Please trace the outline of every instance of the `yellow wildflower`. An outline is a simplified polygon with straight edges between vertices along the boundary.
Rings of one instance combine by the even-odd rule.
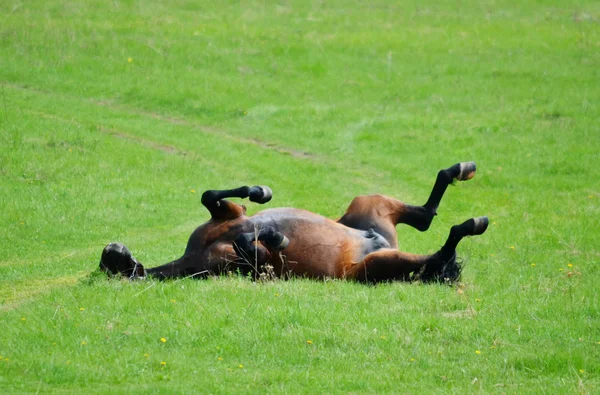
[[[83,311],[86,309],[82,307],[78,310]]]
[[[306,343],[310,345],[313,344],[312,340],[307,340]]]
[[[82,347],[83,346],[87,345],[87,342],[83,341],[81,343]]]
[[[162,366],[166,366],[166,362],[165,361],[161,361],[160,364]]]
[[[161,344],[162,343],[166,343],[167,341],[167,339],[163,337],[161,338],[160,339]]]
[[[243,369],[245,367],[241,364],[239,364],[238,367],[239,369]]]
[[[216,358],[219,360],[217,361],[221,361],[224,359],[221,357]]]
[[[537,265],[534,263],[532,263],[531,266],[534,267]]]
[[[132,63],[133,59],[130,57],[127,59],[128,63]]]
[[[475,352],[478,356],[479,354],[480,356],[481,352],[480,350],[476,350]]]
[[[572,268],[573,266],[573,264],[569,263],[568,262],[567,267]]]

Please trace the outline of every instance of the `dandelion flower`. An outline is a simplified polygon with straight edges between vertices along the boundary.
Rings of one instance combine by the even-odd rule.
[[[170,302],[172,303],[176,303],[176,300],[175,299],[171,299]]]
[[[224,359],[222,357],[218,357],[217,359],[218,361],[222,361]]]
[[[238,367],[239,369],[243,369],[245,367],[241,364],[239,364]]]
[[[78,310],[83,311],[86,309],[82,307]]]
[[[580,368],[579,373],[584,373],[585,372],[582,368],[581,370]]]
[[[515,248],[516,247],[511,245],[510,248],[510,249],[514,250]]]
[[[197,191],[194,189],[190,189],[191,194],[192,193],[195,193]]]
[[[415,358],[410,358],[409,362],[410,361],[411,362],[415,362]]]
[[[479,354],[480,356],[481,352],[480,350],[476,350],[475,352],[478,356]]]
[[[160,364],[162,366],[166,366],[166,362],[165,361],[161,361]]]
[[[573,264],[569,263],[568,262],[567,267],[572,268],[573,266]]]
[[[133,59],[130,57],[127,59],[128,63],[132,63]]]
[[[313,344],[312,340],[307,340],[306,343],[310,345]]]
[[[82,347],[83,346],[87,345],[87,342],[83,341],[81,343]]]
[[[161,344],[162,343],[166,343],[167,341],[167,339],[163,337],[161,338],[160,339]]]
[[[275,293],[275,297],[279,297],[279,293]]]
[[[22,316],[21,321],[26,321],[26,319],[27,318],[23,317]]]
[[[531,266],[534,267],[537,265],[534,263],[532,263]]]

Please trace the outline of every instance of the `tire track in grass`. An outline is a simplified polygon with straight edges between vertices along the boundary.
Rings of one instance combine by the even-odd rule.
[[[298,150],[267,142],[254,138],[249,138],[233,135],[221,129],[205,125],[201,125],[187,120],[170,116],[165,116],[157,113],[130,107],[122,104],[116,105],[112,103],[104,101],[100,101],[93,99],[87,100],[93,104],[107,107],[113,110],[121,111],[134,115],[150,117],[150,118],[175,125],[185,126],[197,131],[219,137],[222,137],[237,143],[248,144],[254,145],[267,150],[273,150],[282,154],[290,155],[296,158],[304,159],[317,160],[316,154]]]
[[[369,193],[380,193],[395,194],[382,185],[393,185],[393,191],[402,191],[402,198],[406,201],[415,201],[414,196],[406,192],[410,187],[395,177],[391,170],[383,170],[368,164],[343,164],[336,158],[301,151],[256,139],[240,137],[220,129],[175,117],[162,115],[158,113],[130,107],[126,105],[116,104],[93,98],[85,98],[84,102],[95,107],[105,108],[118,113],[153,119],[171,125],[179,126],[195,130],[215,138],[224,138],[237,145],[250,145],[266,151],[274,152],[298,160],[330,168],[336,168],[343,172],[345,182],[358,186]],[[111,127],[104,125],[100,121],[90,120],[87,125],[93,123],[100,131],[137,144],[169,154],[174,154],[205,163],[215,169],[230,170],[218,161],[209,161],[206,156],[197,155],[193,152],[182,149],[169,144],[165,144]],[[30,87],[25,87],[15,83],[6,83],[5,86],[27,94],[42,95],[54,98],[62,96],[66,100],[82,100],[71,95],[53,93]],[[87,124],[79,121],[37,111],[40,115],[82,126]],[[389,182],[385,180],[394,180]]]
[[[301,159],[308,159],[313,161],[319,159],[316,154],[298,150],[291,148],[268,142],[255,138],[247,138],[235,135],[221,129],[188,121],[184,119],[171,116],[167,116],[154,112],[131,107],[123,104],[116,104],[108,100],[102,100],[91,98],[86,98],[85,101],[99,107],[103,107],[133,115],[147,117],[174,125],[185,126],[197,131],[214,136],[227,139],[236,143],[253,145],[266,150],[269,150]],[[21,85],[14,83],[6,83],[3,85],[13,89],[36,94],[66,97],[72,99],[72,95],[59,94]]]
[[[11,283],[12,287],[0,292],[0,298],[2,301],[0,305],[0,312],[12,310],[19,307],[24,304],[33,301],[59,287],[69,287],[74,285],[80,280],[86,277],[88,272],[81,272],[76,274],[72,275],[49,278],[31,279],[29,278],[19,283]]]
[[[126,114],[149,118],[172,125],[185,127],[215,137],[226,139],[236,144],[256,146],[261,149],[292,157],[296,159],[329,167],[340,166],[339,160],[318,154],[283,146],[277,143],[266,142],[256,138],[249,138],[238,136],[225,130],[172,116],[162,115],[156,112],[139,109],[123,104],[115,104],[108,100],[102,100],[94,98],[84,98],[85,102],[94,106],[108,109]],[[385,171],[365,164],[345,166],[341,168],[347,175],[351,182],[367,190],[381,189],[377,187],[381,183],[373,183],[372,181],[381,180],[386,178],[393,179],[398,189],[406,190],[399,180],[395,179],[390,171]],[[160,150],[167,153],[177,153],[181,155],[191,155],[190,152],[174,147],[105,126],[103,131],[113,131],[113,135],[132,141],[136,141],[148,147]],[[26,93],[55,97],[57,96],[72,100],[81,100],[81,98],[61,93],[50,92],[16,83],[4,83],[8,87]],[[403,192],[405,199],[413,197]],[[216,162],[206,162],[213,166],[219,164]],[[200,155],[192,158],[204,160]],[[54,116],[56,120],[61,118],[50,114],[45,116]],[[64,118],[61,119],[68,121],[75,121]],[[96,125],[101,125],[101,122],[95,122]]]

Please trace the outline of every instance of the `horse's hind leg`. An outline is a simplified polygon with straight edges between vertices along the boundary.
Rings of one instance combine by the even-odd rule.
[[[422,206],[405,205],[398,215],[397,223],[405,223],[421,231],[425,231],[429,228],[434,217],[437,213],[438,208],[442,198],[447,188],[454,180],[465,181],[474,177],[476,170],[476,166],[474,162],[462,162],[445,169],[439,171],[435,182],[427,202]]]
[[[467,220],[461,224],[452,227],[447,241],[439,251],[430,255],[419,255],[401,252],[394,249],[382,249],[369,254],[358,264],[351,267],[345,274],[346,278],[350,278],[362,282],[376,283],[387,281],[412,281],[417,280],[425,282],[451,282],[456,281],[460,278],[461,268],[456,259],[456,247],[463,237],[483,234],[488,226],[488,217],[480,217]]]
[[[234,189],[226,190],[209,190],[204,192],[201,199],[202,204],[208,209],[211,214],[212,218],[226,220],[237,218],[245,212],[244,207],[235,203],[223,199],[228,198],[249,198],[250,201],[262,204],[269,202],[272,197],[272,192],[270,188],[265,186],[245,186]]]
[[[396,199],[380,195],[359,196],[352,201],[345,214],[337,222],[353,228],[364,230],[372,229],[383,236],[389,242],[391,247],[397,247],[396,225],[402,223],[407,224],[421,231],[427,230],[430,226],[442,198],[448,186],[455,180],[464,181],[470,179],[474,176],[476,167],[474,162],[463,162],[439,171],[430,196],[425,204],[420,206],[406,204]]]

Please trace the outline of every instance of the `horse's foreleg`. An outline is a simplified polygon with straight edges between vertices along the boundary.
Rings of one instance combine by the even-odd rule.
[[[463,237],[483,234],[488,227],[488,217],[480,217],[467,220],[461,224],[452,227],[446,243],[438,252],[430,255],[419,255],[401,252],[393,249],[382,249],[369,254],[358,264],[351,267],[346,273],[346,277],[362,282],[368,282],[373,283],[389,281],[413,281],[417,280],[425,282],[453,282],[460,278],[461,268],[456,259],[456,247]]]
[[[233,247],[238,257],[237,263],[243,274],[252,273],[255,277],[265,271],[265,266],[272,260],[272,252],[280,251],[286,248],[289,243],[289,239],[281,233],[270,227],[266,227],[252,232],[242,233],[238,235],[233,244]]]
[[[212,218],[225,220],[235,218],[246,212],[242,206],[223,199],[228,198],[249,198],[250,201],[262,204],[269,202],[272,197],[272,192],[270,188],[265,186],[244,186],[235,189],[225,190],[209,190],[204,192],[201,198],[201,203],[210,211]]]

